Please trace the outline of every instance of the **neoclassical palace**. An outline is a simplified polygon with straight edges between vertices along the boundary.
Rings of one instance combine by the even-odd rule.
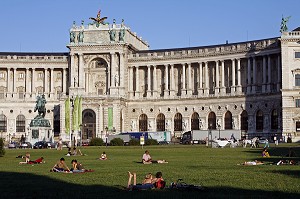
[[[95,137],[105,137],[106,133],[119,132],[171,131],[176,137],[187,130],[200,130],[215,129],[220,131],[234,129],[251,136],[256,135],[270,137],[276,135],[289,135],[294,138],[300,135],[300,75],[300,29],[283,32],[280,37],[235,43],[227,43],[218,45],[167,49],[149,50],[149,45],[122,22],[118,25],[115,20],[110,24],[95,20],[88,24],[73,25],[70,30],[70,42],[67,46],[69,52],[57,53],[0,52],[0,136],[8,140],[30,135],[30,122],[36,115],[34,109],[37,95],[45,94],[47,102],[45,118],[50,120],[54,136],[60,136],[64,139],[69,139],[70,135],[87,139]],[[82,124],[79,131],[66,132],[66,101],[69,97],[72,103],[77,95],[82,98]]]

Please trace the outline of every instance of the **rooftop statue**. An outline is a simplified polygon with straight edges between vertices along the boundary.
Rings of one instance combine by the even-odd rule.
[[[285,18],[282,16],[281,26],[280,31],[282,33],[288,31],[287,23],[289,20],[291,16]]]
[[[95,24],[96,22],[96,26],[99,27],[99,23],[100,24],[104,25],[106,23],[104,21],[108,18],[106,17],[102,17],[101,19],[101,10],[99,10],[96,18],[92,17],[88,18],[94,21]]]

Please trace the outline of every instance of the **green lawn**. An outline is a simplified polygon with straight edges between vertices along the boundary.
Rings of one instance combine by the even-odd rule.
[[[241,148],[207,148],[203,146],[185,146],[179,145],[159,146],[133,147],[86,147],[81,149],[87,156],[66,157],[67,149],[60,151],[53,149],[30,149],[31,159],[35,159],[41,156],[45,157],[45,164],[35,165],[19,165],[18,162],[22,160],[15,156],[24,155],[27,150],[22,149],[10,150],[6,149],[5,157],[0,157],[0,198],[125,198],[300,198],[300,165],[292,166],[263,165],[259,166],[241,166],[237,164],[250,160],[262,160],[267,163],[277,162],[284,155],[288,153],[289,147],[293,147],[298,156],[295,160],[300,161],[300,144],[282,144],[274,149],[272,144],[269,151],[271,158],[261,159],[261,149]],[[124,190],[128,176],[127,171],[136,172],[138,176],[138,182],[142,181],[145,174],[149,172],[154,173],[161,171],[168,185],[182,177],[186,183],[202,185],[208,188],[204,191],[180,191],[172,190],[128,191]],[[70,161],[75,158],[87,168],[96,171],[90,173],[78,174],[54,173],[49,171],[55,163],[62,157],[66,158],[67,165],[71,166]],[[154,159],[165,159],[170,163],[145,165],[138,163],[145,149],[149,150]],[[109,160],[105,161],[96,160],[104,150],[107,153]]]

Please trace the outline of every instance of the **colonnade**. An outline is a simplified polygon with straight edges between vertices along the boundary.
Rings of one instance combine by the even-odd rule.
[[[265,54],[267,55],[252,56],[229,59],[219,59],[212,61],[186,62],[166,64],[154,64],[142,63],[138,65],[129,65],[129,80],[128,84],[130,98],[153,97],[151,98],[164,97],[170,98],[178,96],[183,97],[221,95],[233,95],[262,93],[279,92],[281,88],[281,59],[280,54]],[[158,69],[162,75],[158,79],[157,73]],[[162,92],[158,87],[158,82],[161,82]]]

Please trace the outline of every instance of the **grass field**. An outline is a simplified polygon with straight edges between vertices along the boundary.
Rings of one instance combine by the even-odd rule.
[[[207,148],[203,146],[185,146],[179,145],[159,146],[133,147],[86,147],[81,149],[86,156],[65,156],[67,149],[60,151],[53,149],[22,149],[6,150],[5,156],[0,158],[0,198],[300,198],[300,165],[294,166],[286,165],[278,166],[274,165],[242,166],[237,164],[251,160],[262,160],[267,163],[277,162],[284,155],[288,154],[289,147],[293,147],[298,157],[292,158],[300,162],[300,144],[282,144],[275,148],[272,144],[269,151],[271,158],[261,159],[261,149],[241,148]],[[127,171],[137,172],[138,182],[142,181],[145,174],[149,172],[154,173],[161,171],[168,185],[182,177],[186,183],[206,186],[206,190],[202,191],[155,190],[145,191],[124,191],[128,177]],[[67,165],[71,166],[70,161],[75,158],[87,168],[95,170],[94,172],[79,174],[55,173],[49,171],[60,157],[65,157]],[[32,160],[42,156],[45,158],[45,164],[35,165],[19,165],[18,162],[23,160],[15,157],[19,155],[25,155],[26,150],[30,152]],[[138,163],[145,149],[149,150],[153,159],[165,159],[170,163],[145,165]],[[96,160],[104,150],[107,153],[109,160],[105,161]]]

